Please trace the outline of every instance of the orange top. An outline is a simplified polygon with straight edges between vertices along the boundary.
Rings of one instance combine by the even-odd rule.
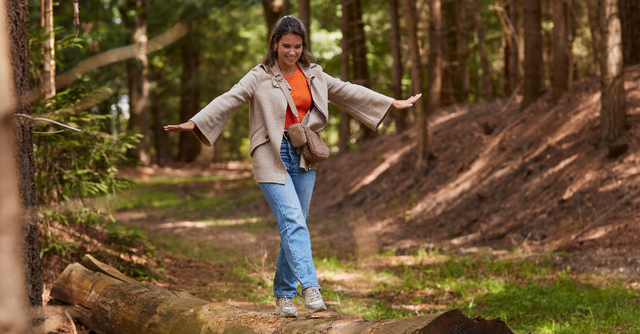
[[[307,80],[300,68],[296,66],[295,72],[290,75],[283,75],[292,89],[291,95],[298,111],[298,116],[301,122],[312,105],[312,99]],[[285,120],[285,130],[291,125],[297,122],[289,106],[287,104],[287,108]]]

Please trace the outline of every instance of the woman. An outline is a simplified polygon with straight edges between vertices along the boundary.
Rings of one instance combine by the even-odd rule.
[[[316,133],[326,126],[328,118],[328,101],[333,102],[367,126],[375,130],[391,107],[403,109],[411,106],[421,95],[417,95],[405,100],[395,100],[360,86],[340,81],[324,73],[308,50],[305,28],[301,21],[291,16],[284,16],[276,22],[270,42],[270,48],[262,64],[256,66],[226,93],[218,97],[186,123],[165,126],[166,131],[192,131],[206,146],[211,146],[220,134],[226,122],[244,102],[250,101],[250,151],[254,175],[277,220],[281,240],[273,287],[276,300],[276,315],[286,317],[297,317],[297,310],[292,301],[297,295],[297,285],[301,284],[303,301],[308,314],[326,310],[320,291],[312,256],[309,232],[307,226],[309,207],[316,178],[316,166],[306,161],[290,143],[286,130],[288,126],[297,122],[279,85],[284,83],[290,91],[300,119],[308,119],[307,126]]]

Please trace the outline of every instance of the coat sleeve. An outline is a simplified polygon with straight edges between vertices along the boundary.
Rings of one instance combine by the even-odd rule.
[[[219,136],[230,117],[238,110],[241,105],[250,100],[253,95],[256,84],[257,84],[260,67],[256,66],[248,73],[235,85],[227,92],[212,100],[209,104],[190,119],[197,125],[193,131],[200,141],[207,146],[211,146]]]
[[[362,123],[373,130],[377,129],[390,109],[394,99],[374,91],[366,87],[342,81],[323,72],[324,78],[327,84],[328,92],[328,99]]]

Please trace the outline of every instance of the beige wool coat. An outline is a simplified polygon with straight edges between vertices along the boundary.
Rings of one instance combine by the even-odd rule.
[[[284,184],[286,179],[286,168],[280,156],[280,148],[284,130],[287,101],[270,69],[261,64],[255,67],[227,92],[217,97],[191,119],[196,125],[194,132],[201,142],[208,146],[212,145],[221,133],[226,123],[242,104],[250,102],[249,126],[250,132],[250,152],[255,180],[261,183],[273,183]],[[312,63],[308,68],[300,67],[308,81],[313,101],[313,105],[308,117],[308,127],[317,133],[325,128],[328,120],[328,101],[332,102],[368,127],[375,130],[388,112],[394,99],[378,93],[362,86],[341,81],[323,72],[322,67]],[[308,163],[301,157],[300,168],[315,169],[314,165]],[[281,81],[290,89],[286,80]]]

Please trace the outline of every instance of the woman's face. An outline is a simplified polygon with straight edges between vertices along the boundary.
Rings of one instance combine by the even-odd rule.
[[[294,34],[289,34],[285,35],[282,35],[277,45],[277,50],[278,60],[279,64],[287,66],[287,67],[295,65],[301,55],[303,51],[303,41],[300,35]]]

